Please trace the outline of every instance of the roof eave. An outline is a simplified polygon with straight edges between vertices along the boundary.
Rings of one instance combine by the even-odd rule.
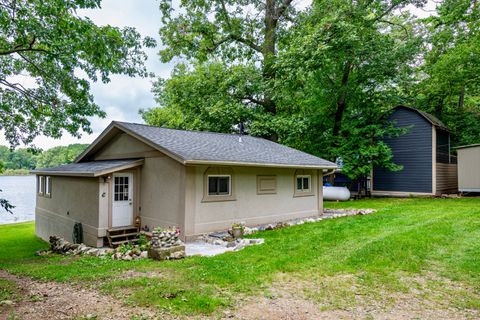
[[[115,127],[134,137],[140,141],[146,144],[163,153],[173,159],[183,164],[186,160],[178,154],[174,153],[167,149],[161,146],[142,136],[127,128],[120,123],[119,122],[115,122]]]
[[[233,161],[222,161],[200,160],[185,160],[184,163],[186,165],[214,165],[237,166],[262,167],[285,168],[297,168],[320,169],[335,169],[338,167],[335,165],[317,165],[295,164],[266,163],[247,162]]]
[[[453,148],[456,149],[463,149],[476,147],[480,147],[480,143],[476,143],[478,144],[473,144],[460,146]]]
[[[43,170],[39,169],[41,170],[33,170],[29,172],[36,175],[61,176],[65,176],[80,177],[95,177],[95,173],[93,172],[89,172],[79,171],[75,172],[61,171],[53,171]]]
[[[107,127],[82,153],[77,156],[73,162],[73,163],[77,163],[87,156],[94,147],[111,131],[114,126],[115,128],[115,121],[112,121]]]
[[[124,126],[123,126],[121,122],[112,121],[108,127],[90,144],[91,145],[75,159],[74,163],[77,163],[81,161],[87,156],[88,156],[98,143],[99,143],[108,135],[110,131],[116,128],[126,133],[142,142],[151,147],[165,154],[178,162],[183,163],[184,159],[180,156],[171,152],[168,150],[139,135]]]
[[[44,170],[38,169],[40,170],[33,170],[29,172],[38,175],[66,176],[87,177],[97,177],[112,173],[113,172],[121,171],[143,165],[144,161],[143,159],[139,159],[139,160],[123,165],[118,166],[107,169],[90,172],[86,171],[54,171]]]

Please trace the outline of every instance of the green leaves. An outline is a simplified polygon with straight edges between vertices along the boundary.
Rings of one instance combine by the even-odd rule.
[[[56,0],[17,2],[19,1],[0,0],[0,128],[5,130],[5,136],[13,147],[22,142],[29,145],[35,137],[41,134],[58,138],[64,130],[75,136],[79,136],[79,130],[91,132],[88,118],[94,116],[105,116],[104,112],[96,105],[90,92],[90,81],[109,82],[111,74],[126,74],[130,76],[148,76],[144,63],[146,56],[142,48],[155,46],[155,41],[150,38],[142,38],[135,29],[128,27],[122,29],[110,26],[96,26],[90,19],[81,17],[75,12],[79,9],[96,9],[100,7],[100,1],[96,0],[89,1],[85,0],[65,1]]]
[[[475,1],[457,0],[445,0],[437,7],[438,14],[423,21],[426,45],[423,53],[424,65],[418,69],[419,83],[409,93],[416,104],[424,110],[433,113],[448,125],[454,134],[453,143],[459,145],[477,143],[480,139],[480,130],[478,125],[480,118],[480,9]]]
[[[204,130],[219,132],[231,132],[238,123],[252,121],[254,113],[259,112],[255,106],[246,102],[257,94],[257,87],[260,76],[257,69],[253,66],[227,66],[223,63],[217,62],[198,64],[192,69],[184,65],[177,66],[168,80],[159,79],[154,85],[153,91],[157,101],[161,107],[141,111],[143,119],[150,124],[183,129]]]
[[[390,150],[382,141],[382,137],[400,134],[384,123],[384,115],[397,104],[408,104],[426,111],[442,111],[442,118],[465,144],[480,140],[479,78],[480,70],[479,6],[468,0],[445,0],[438,6],[439,14],[423,21],[415,18],[405,8],[410,5],[421,6],[426,1],[412,0],[355,2],[343,0],[317,0],[303,12],[296,12],[290,2],[274,1],[275,13],[286,3],[287,9],[272,27],[267,2],[228,0],[209,1],[187,0],[181,2],[181,11],[175,13],[168,0],[161,2],[164,24],[160,31],[164,48],[161,52],[162,59],[166,62],[178,57],[186,60],[186,65],[178,66],[169,80],[158,80],[153,89],[159,106],[141,113],[146,123],[189,129],[231,132],[240,120],[245,123],[250,134],[265,137],[331,160],[340,157],[344,159],[344,172],[354,179],[368,175],[374,166],[397,170],[401,168],[393,163]]]

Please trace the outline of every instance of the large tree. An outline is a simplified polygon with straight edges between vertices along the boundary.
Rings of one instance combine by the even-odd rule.
[[[459,144],[479,143],[480,139],[480,88],[480,5],[477,1],[467,0],[444,0],[437,6],[437,14],[424,20],[424,31],[426,44],[422,64],[418,71],[419,84],[410,91],[412,103],[425,110],[435,114],[447,124],[454,134],[454,143]]]
[[[273,138],[280,142],[333,160],[338,156],[344,157],[345,169],[353,177],[364,176],[373,165],[383,165],[395,170],[388,147],[380,143],[382,136],[394,133],[383,125],[383,112],[400,101],[398,89],[402,82],[408,80],[412,62],[419,47],[411,16],[398,14],[396,10],[416,1],[315,1],[311,7],[301,12],[289,11],[276,38],[273,63],[268,68],[274,72],[274,77],[265,77],[265,56],[257,53],[248,44],[228,35],[227,18],[218,14],[236,6],[236,24],[242,39],[248,36],[250,21],[242,17],[249,16],[247,9],[238,9],[244,2],[232,1],[225,5],[214,1],[210,5],[200,6],[200,2],[191,0],[181,3],[186,9],[182,15],[172,18],[173,12],[167,12],[170,23],[161,32],[166,49],[162,53],[167,60],[176,57],[185,57],[190,64],[176,69],[170,79],[158,81],[153,88],[160,106],[143,112],[144,119],[151,124],[205,130],[232,131],[234,123],[245,122],[251,134]],[[257,27],[249,40],[264,44],[265,24],[268,16],[265,3],[255,2]],[[275,113],[264,107],[265,97],[275,102]],[[195,19],[199,9],[191,11],[190,6],[202,8],[201,20]],[[226,42],[215,42],[219,39],[227,39]],[[211,61],[203,62],[210,57]]]
[[[148,37],[143,39],[134,28],[126,27],[122,29],[110,26],[97,26],[89,19],[78,15],[80,9],[99,9],[101,0],[0,0],[0,128],[4,133],[9,143],[14,147],[21,143],[29,145],[37,135],[42,135],[59,138],[64,130],[75,136],[80,136],[79,131],[91,132],[89,117],[106,115],[95,102],[90,91],[90,80],[108,82],[111,74],[126,74],[130,76],[146,76],[147,72],[144,66],[146,56],[141,48],[155,46],[155,41]],[[13,207],[4,199],[0,199],[0,205],[8,211]]]
[[[146,56],[142,50],[143,46],[152,47],[156,42],[150,38],[142,38],[134,28],[126,27],[122,29],[110,26],[97,26],[90,19],[79,15],[79,9],[99,9],[101,0],[28,0],[0,0],[0,127],[11,145],[15,146],[22,142],[29,145],[35,137],[41,134],[57,138],[61,136],[63,129],[75,136],[79,136],[79,131],[91,132],[88,117],[105,115],[99,106],[95,104],[90,89],[90,82],[100,80],[107,83],[111,74],[126,74],[132,76],[146,76],[147,72],[144,66]]]
[[[293,0],[267,0],[263,1],[251,0],[242,1],[234,0],[220,0],[204,1],[194,0],[180,1],[180,8],[173,8],[171,0],[161,0],[162,21],[163,25],[160,32],[162,42],[165,47],[160,53],[164,62],[170,61],[176,57],[184,57],[191,61],[204,62],[208,60],[221,60],[225,65],[240,64],[258,65],[261,69],[260,73],[262,78],[261,89],[253,94],[235,98],[243,103],[261,107],[270,114],[276,114],[277,107],[272,86],[276,74],[275,63],[278,52],[278,46],[288,28],[296,19],[297,11],[292,4]]]
[[[415,35],[415,21],[408,13],[401,15],[392,12],[396,4],[387,5],[385,1],[374,1],[367,3],[341,0],[325,1],[318,0],[297,26],[291,29],[289,41],[278,61],[277,82],[281,104],[296,106],[303,112],[307,128],[302,135],[311,144],[302,146],[308,151],[332,159],[342,157],[346,166],[345,170],[352,177],[364,176],[369,172],[366,168],[374,166],[386,166],[392,169],[390,151],[381,141],[382,136],[393,134],[392,130],[385,128],[384,113],[402,100],[399,88],[412,80],[412,65],[419,52],[421,39]],[[408,4],[398,2],[398,7]],[[304,144],[301,137],[296,138]]]

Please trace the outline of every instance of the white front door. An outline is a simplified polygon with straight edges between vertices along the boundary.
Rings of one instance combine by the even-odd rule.
[[[132,225],[133,219],[133,192],[132,188],[133,184],[133,175],[130,173],[113,173],[112,196],[112,227],[128,226]]]

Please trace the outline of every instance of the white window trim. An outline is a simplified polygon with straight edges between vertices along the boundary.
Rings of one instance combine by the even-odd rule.
[[[51,186],[51,176],[45,176],[44,179],[44,195],[47,197],[51,197],[51,191],[52,193]],[[47,191],[48,189],[48,193]]]
[[[207,177],[207,188],[206,192],[209,198],[210,197],[231,197],[232,195],[232,187],[231,189],[232,183],[232,176],[229,174],[208,174]],[[229,178],[228,183],[228,194],[210,194],[208,189],[209,181],[210,177],[227,177]]]
[[[297,174],[296,176],[295,174],[294,185],[294,197],[311,196],[315,195],[314,194],[313,181],[313,176],[310,174]],[[308,178],[309,182],[309,188],[307,189],[298,189],[297,186],[297,179],[299,178]],[[302,188],[303,186],[303,180],[302,182]]]
[[[41,175],[39,175],[37,179],[37,194],[41,196],[43,196],[45,192],[45,185],[44,180],[45,182],[45,176]]]
[[[295,181],[296,182],[295,187],[297,192],[311,192],[312,190],[311,186],[311,182],[312,180],[311,175],[297,175]],[[303,189],[303,178],[308,178],[309,189]],[[298,187],[297,182],[298,178],[302,178],[302,189],[298,189]]]

